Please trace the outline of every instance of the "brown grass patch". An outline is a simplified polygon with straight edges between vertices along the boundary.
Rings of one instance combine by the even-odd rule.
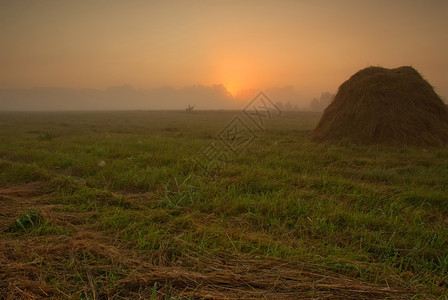
[[[5,198],[14,197],[14,201],[6,211],[7,219],[12,221],[24,205],[32,204],[42,210],[44,217],[71,228],[72,235],[52,235],[40,236],[24,235],[2,232],[0,242],[0,298],[9,299],[58,299],[65,298],[112,299],[149,298],[156,283],[158,298],[173,296],[209,299],[291,298],[340,299],[382,299],[386,298],[407,299],[416,293],[409,289],[371,284],[306,263],[293,262],[269,257],[255,258],[249,255],[230,255],[226,253],[208,253],[204,251],[187,251],[175,260],[171,259],[170,250],[168,246],[155,251],[137,251],[125,243],[112,237],[107,236],[79,221],[86,215],[61,212],[58,206],[45,203],[45,193],[38,192],[38,188],[30,186],[0,188],[0,195]],[[194,249],[195,245],[190,245],[184,249]]]
[[[30,238],[23,240],[2,239],[0,246],[1,251],[0,262],[0,288],[3,297],[39,298],[44,297],[60,298],[84,296],[95,299],[119,299],[133,297],[150,297],[155,282],[158,282],[158,296],[174,295],[192,296],[196,298],[221,299],[226,298],[297,298],[382,299],[386,298],[407,299],[413,294],[408,290],[371,284],[303,264],[293,264],[279,259],[265,258],[255,259],[247,256],[205,255],[198,257],[193,253],[186,253],[182,260],[174,263],[153,264],[147,261],[155,260],[138,256],[136,252],[121,247],[114,241],[89,232],[80,232],[71,237]],[[108,275],[112,273],[121,278],[112,284]],[[160,252],[151,254],[155,256],[165,254]],[[50,284],[58,280],[58,284]]]

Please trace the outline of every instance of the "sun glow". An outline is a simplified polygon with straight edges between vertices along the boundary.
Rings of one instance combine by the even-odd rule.
[[[255,89],[259,89],[259,84],[252,78],[248,76],[247,77],[237,76],[241,74],[237,74],[234,76],[229,76],[230,79],[225,80],[225,79],[222,80],[223,84],[234,99],[239,100],[247,100],[247,94],[246,96],[247,91],[250,91]]]
[[[242,88],[239,85],[233,82],[227,82],[229,83],[225,83],[224,85],[229,93],[235,98],[240,90]]]
[[[239,57],[222,57],[218,56],[214,59],[219,62],[216,75],[217,81],[223,84],[231,95],[236,99],[239,93],[244,90],[253,88],[258,85],[258,72],[254,68],[255,63],[250,60],[249,56],[244,56]]]

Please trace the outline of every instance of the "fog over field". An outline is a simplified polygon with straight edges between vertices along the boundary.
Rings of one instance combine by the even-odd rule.
[[[0,1],[0,36],[2,43],[0,54],[0,110],[59,110],[184,109],[186,105],[193,105],[198,109],[239,109],[259,91],[263,91],[276,102],[287,104],[297,109],[309,109],[311,101],[325,92],[335,94],[340,84],[357,71],[371,65],[393,68],[403,65],[412,65],[431,83],[442,97],[448,97],[448,58],[447,19],[448,2],[440,0],[424,1],[377,1],[361,2],[352,0],[312,2],[306,1],[194,1],[165,2],[161,1],[63,1],[20,1]]]
[[[241,91],[238,95],[234,96],[221,84],[211,86],[197,85],[177,89],[169,86],[148,90],[136,89],[129,85],[120,86],[108,88],[104,90],[92,89],[41,88],[17,89],[6,89],[0,90],[0,110],[15,111],[76,110],[183,110],[186,106],[191,105],[197,110],[219,110],[224,109],[229,110],[242,109],[259,91],[255,89]],[[291,86],[278,87],[264,90],[274,102],[291,105],[291,109],[300,110],[309,110],[311,96],[301,94]]]

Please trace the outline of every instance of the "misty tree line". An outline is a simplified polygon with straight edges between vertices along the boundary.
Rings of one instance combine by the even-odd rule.
[[[311,100],[309,109],[312,111],[322,111],[331,103],[335,96],[334,94],[327,92],[323,92],[319,98],[316,97]],[[298,104],[292,104],[289,100],[284,103],[282,101],[278,101],[275,103],[280,110],[285,111],[296,111],[303,110],[303,108],[299,108]]]
[[[318,100],[318,98],[315,98],[311,101],[310,106],[311,110],[316,111],[323,111],[333,100],[335,96],[335,95],[328,92],[323,92]]]

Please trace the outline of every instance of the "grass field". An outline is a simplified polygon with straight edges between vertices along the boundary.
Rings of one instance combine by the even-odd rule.
[[[448,148],[419,148],[312,143],[306,138],[321,116],[316,113],[288,112],[268,123],[265,132],[253,130],[259,137],[226,164],[207,172],[193,159],[235,115],[243,117],[241,112],[172,112],[114,112],[0,113],[0,298],[71,298],[75,299],[172,298],[354,298],[448,298]]]

